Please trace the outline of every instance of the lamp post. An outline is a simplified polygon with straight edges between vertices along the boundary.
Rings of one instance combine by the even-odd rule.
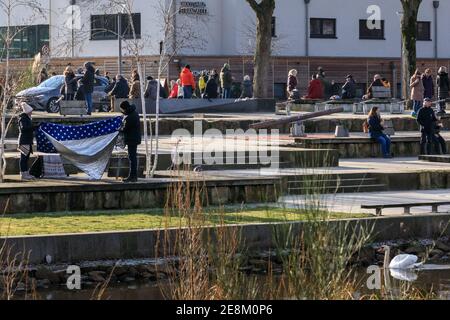
[[[438,58],[438,10],[440,3],[440,1],[433,1],[434,15],[434,56],[437,61]]]
[[[407,98],[403,96],[403,72],[404,64],[403,45],[402,25],[402,20],[404,12],[402,11],[397,11],[396,13],[397,15],[400,19],[400,34],[401,40],[400,45],[401,43],[400,50],[400,60],[401,58],[400,67],[400,75],[401,73],[400,80],[401,78],[400,87],[400,92],[402,100]]]
[[[304,0],[305,6],[305,56],[308,57],[309,55],[309,14],[309,5],[311,0]]]

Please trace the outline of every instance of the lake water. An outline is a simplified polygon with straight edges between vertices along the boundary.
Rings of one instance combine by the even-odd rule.
[[[446,265],[444,270],[438,270],[432,267],[417,272],[394,274],[396,278],[390,277],[390,282],[393,289],[409,284],[426,292],[434,292],[437,298],[441,299],[450,300],[450,265]],[[164,296],[161,290],[161,286],[168,286],[164,283],[146,282],[139,282],[131,284],[115,284],[110,286],[106,291],[103,297],[104,300],[163,300]],[[76,291],[71,291],[63,287],[38,290],[38,298],[44,300],[88,300],[92,298],[95,288],[91,287]],[[366,288],[365,285],[368,275],[366,275],[364,270],[359,272],[361,281],[360,294],[369,294],[374,292]],[[411,281],[399,280],[399,279],[408,279]]]

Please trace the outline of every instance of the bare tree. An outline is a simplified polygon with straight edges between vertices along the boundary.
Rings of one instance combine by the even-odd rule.
[[[13,18],[19,15],[20,10],[30,10],[30,15],[27,21],[21,21],[20,25],[27,25],[37,17],[40,15],[44,16],[45,14],[40,2],[36,0],[0,0],[0,11],[6,18],[6,30],[1,36],[4,44],[3,53],[5,56],[5,69],[3,96],[0,107],[1,119],[0,153],[0,182],[4,182],[6,170],[5,141],[8,130],[14,118],[14,112],[9,109],[13,102],[14,93],[20,80],[17,76],[13,77],[10,64],[12,46],[14,39],[27,27],[17,27],[13,26]],[[7,124],[7,118],[10,114],[10,119]]]
[[[149,178],[153,177],[157,168],[159,155],[159,132],[160,110],[160,99],[161,77],[168,69],[170,62],[174,56],[184,49],[190,49],[194,51],[199,47],[203,47],[206,42],[200,28],[198,28],[198,23],[204,23],[209,19],[207,15],[196,17],[187,17],[181,22],[176,18],[178,14],[176,0],[160,0],[154,8],[157,13],[159,23],[161,39],[156,40],[149,38],[145,41],[137,35],[133,21],[133,0],[109,0],[108,7],[122,9],[128,16],[129,26],[132,31],[132,39],[125,42],[126,50],[132,55],[137,67],[140,76],[141,98],[144,126],[144,135],[146,158],[146,177]],[[145,71],[142,53],[145,45],[152,41],[159,43],[159,55],[157,81],[158,82],[157,93],[155,123],[155,134],[153,135],[152,125],[148,118],[146,107],[145,92]],[[148,126],[150,122],[150,129]]]
[[[256,0],[246,0],[256,14],[257,27],[256,28],[256,46],[254,60],[254,94],[255,98],[263,98],[268,96],[268,76],[269,74],[272,44],[272,19],[275,8],[275,0],[263,0],[258,3]]]
[[[417,30],[417,21],[419,9],[422,2],[422,0],[400,0],[403,8],[403,13],[401,21],[402,43],[402,86],[403,90],[402,95],[409,101],[411,89],[409,85],[410,79],[416,68],[417,50],[416,52]]]

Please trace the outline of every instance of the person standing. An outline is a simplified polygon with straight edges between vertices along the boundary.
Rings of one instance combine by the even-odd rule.
[[[424,97],[424,90],[422,78],[421,74],[418,68],[415,72],[414,74],[411,78],[410,81],[411,95],[411,99],[413,102],[413,110],[412,115],[415,119],[416,118],[418,112],[422,106],[422,104]]]
[[[181,86],[183,90],[183,98],[186,99],[191,99],[193,95],[193,93],[196,87],[196,85],[193,73],[191,71],[191,67],[190,65],[186,65],[184,69],[182,71],[180,75]]]
[[[121,75],[117,75],[115,83],[110,92],[108,92],[108,95],[115,98],[116,99],[126,99],[128,98],[129,88],[127,80]]]
[[[19,130],[18,147],[20,154],[20,175],[22,180],[34,180],[34,177],[30,175],[28,165],[29,158],[33,151],[32,150],[34,136],[32,120],[31,115],[32,117],[33,108],[26,103],[21,103],[22,112],[19,117],[18,124]]]
[[[74,100],[75,94],[77,90],[77,80],[75,74],[70,66],[67,66],[64,72],[65,79],[64,77],[65,100]]]
[[[384,159],[385,158],[392,158],[391,152],[390,147],[391,149],[391,139],[383,132],[384,128],[382,124],[382,120],[377,107],[373,107],[369,113],[368,119],[367,121],[369,129],[369,134],[370,138],[374,140],[380,144]]]
[[[95,76],[95,70],[91,62],[86,62],[84,65],[85,70],[83,76],[81,80],[81,82],[83,89],[83,93],[85,98],[87,109],[87,114],[91,116],[93,109],[93,100],[92,95],[94,90]]]
[[[127,147],[128,151],[129,163],[129,174],[128,178],[124,179],[123,182],[128,183],[134,183],[138,181],[137,168],[138,164],[137,159],[137,149],[141,142],[141,134],[140,117],[136,110],[135,106],[130,104],[128,101],[123,101],[120,105],[121,112],[125,115],[124,122],[121,131],[123,134],[124,139],[124,143]]]
[[[422,77],[422,79],[424,90],[424,98],[426,98],[433,99],[434,95],[434,82],[432,74],[431,69],[427,68],[424,73]]]
[[[448,73],[446,67],[443,66],[439,68],[437,79],[438,94],[438,98],[440,101],[439,106],[439,110],[438,114],[445,114],[446,105],[446,101],[449,97],[450,86]]]
[[[200,94],[201,98],[205,93],[207,80],[208,80],[207,72],[206,71],[202,71],[199,77],[198,86],[198,87]]]
[[[141,89],[140,78],[139,74],[137,70],[133,70],[131,78],[131,81],[129,93],[129,99],[139,99],[141,96]]]
[[[205,99],[217,99],[218,97],[218,87],[215,75],[214,74],[210,74],[209,79],[206,85],[205,93],[203,97]]]
[[[424,99],[423,107],[419,111],[417,117],[417,122],[421,127],[421,140],[420,144],[421,150],[421,154],[432,154],[432,147],[434,146],[436,147],[439,143],[436,137],[435,132],[437,125],[438,120],[432,107],[432,100],[428,98]]]
[[[293,96],[294,90],[296,90],[298,85],[298,81],[297,77],[298,71],[295,69],[293,69],[289,71],[288,78],[288,90],[287,88],[288,94],[288,98],[294,97]]]
[[[220,75],[220,79],[222,91],[222,98],[225,99],[230,99],[231,97],[231,92],[232,84],[233,80],[231,71],[230,70],[230,65],[227,63],[225,63],[224,66],[221,71]]]

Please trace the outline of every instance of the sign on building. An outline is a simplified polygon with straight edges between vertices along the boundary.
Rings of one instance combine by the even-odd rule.
[[[197,1],[181,1],[179,10],[179,14],[192,15],[206,15],[208,14],[208,10],[207,6],[205,2]]]

